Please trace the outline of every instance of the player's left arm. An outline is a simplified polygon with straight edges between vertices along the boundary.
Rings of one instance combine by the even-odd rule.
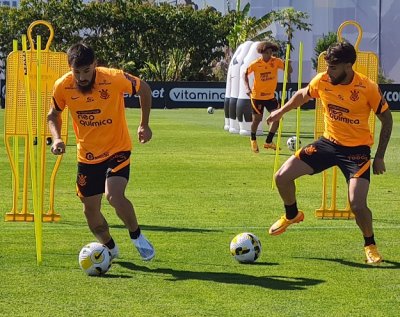
[[[379,141],[378,145],[373,162],[373,174],[383,174],[386,170],[384,161],[384,157],[391,135],[393,123],[392,115],[390,109],[388,108],[383,112],[376,115],[381,122],[381,128],[379,137]]]
[[[139,99],[141,111],[141,118],[139,126],[137,132],[140,143],[145,143],[149,141],[152,137],[152,132],[149,125],[150,112],[152,105],[152,94],[150,86],[144,81],[140,79],[140,87],[137,93]]]

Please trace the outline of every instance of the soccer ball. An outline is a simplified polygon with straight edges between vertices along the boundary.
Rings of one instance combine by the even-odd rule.
[[[91,242],[82,248],[79,254],[79,264],[81,268],[87,275],[92,276],[98,276],[103,275],[110,269],[111,265],[111,253],[109,249],[104,245],[100,243],[96,242]]]
[[[214,108],[212,107],[208,107],[207,110],[208,114],[213,114],[214,112]]]
[[[287,143],[288,149],[291,151],[296,151],[296,140],[297,140],[296,136],[291,136],[293,137],[288,138]],[[299,138],[299,147],[301,144],[301,142]]]
[[[230,244],[230,253],[238,262],[243,263],[251,263],[256,261],[259,257],[261,253],[262,248],[261,247],[261,243],[257,236],[253,234],[248,232],[244,232],[237,235],[233,238]]]

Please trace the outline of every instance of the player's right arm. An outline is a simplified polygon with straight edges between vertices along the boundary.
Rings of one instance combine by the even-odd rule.
[[[297,108],[301,106],[313,98],[309,95],[308,89],[309,91],[309,87],[308,86],[299,90],[294,94],[290,100],[286,102],[284,106],[274,111],[269,115],[267,119],[267,123],[269,124],[273,122],[279,121],[286,112],[288,112],[293,109]]]
[[[245,86],[246,92],[246,93],[249,97],[251,93],[251,90],[249,82],[248,74],[248,70],[246,70],[243,74],[243,78]]]
[[[51,133],[53,139],[53,143],[51,147],[51,152],[56,155],[59,155],[65,153],[65,144],[61,136],[62,119],[61,115],[62,111],[59,111],[53,107],[51,107],[47,117],[48,126]]]

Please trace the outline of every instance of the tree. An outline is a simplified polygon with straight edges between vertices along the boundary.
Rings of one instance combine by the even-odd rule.
[[[237,0],[236,10],[229,13],[231,20],[233,25],[231,30],[227,37],[230,49],[233,53],[239,45],[247,40],[272,39],[272,31],[264,31],[273,21],[274,15],[274,11],[269,12],[262,17],[258,19],[249,16],[250,4],[251,3],[247,3],[244,7],[242,11],[240,10],[241,2],[240,0]]]
[[[309,18],[307,12],[298,11],[291,7],[290,7],[274,12],[274,21],[281,25],[284,29],[287,37],[286,43],[290,45],[290,50],[293,51],[293,38],[295,30],[300,30],[311,31],[310,24],[303,21]],[[291,82],[291,74],[288,73],[288,82]]]
[[[330,45],[336,42],[337,42],[337,34],[334,32],[330,32],[326,35],[323,34],[321,38],[317,40],[317,41],[316,45],[314,49],[314,58],[311,59],[314,71],[315,70],[317,70],[318,62],[318,58],[321,53],[326,51]]]
[[[230,29],[230,21],[219,12],[210,8],[195,11],[192,6],[175,6],[165,3],[158,5],[145,1],[135,0],[93,1],[84,4],[82,0],[22,0],[19,8],[0,7],[0,60],[4,63],[7,56],[12,51],[12,39],[20,40],[22,34],[26,34],[28,26],[35,20],[45,20],[51,23],[54,29],[55,36],[51,46],[52,51],[65,51],[70,45],[79,41],[85,41],[95,49],[100,64],[112,67],[118,67],[139,75],[146,80],[213,80],[212,70],[208,66],[212,61],[220,59],[227,42],[226,37]],[[38,33],[42,36],[43,48],[50,34],[46,27],[38,26],[35,30],[34,39]]]

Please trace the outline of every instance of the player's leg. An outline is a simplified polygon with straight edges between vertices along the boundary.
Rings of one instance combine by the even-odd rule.
[[[372,214],[371,210],[367,207],[367,198],[369,187],[369,180],[362,178],[351,178],[349,182],[349,200],[351,209],[355,216],[356,222],[362,233],[364,238],[364,249],[366,256],[366,262],[372,264],[379,264],[383,260],[380,254],[377,249],[374,236]]]
[[[90,164],[78,163],[77,190],[77,194],[83,204],[83,209],[89,228],[99,242],[107,246],[110,250],[113,258],[117,257],[119,252],[118,247],[115,243],[111,235],[110,235],[108,223],[101,212],[101,204],[102,196],[105,190],[106,169],[107,167],[106,163]]]
[[[130,200],[125,197],[125,191],[128,181],[126,178],[119,176],[114,176],[112,177],[108,177],[106,181],[105,194],[106,197],[111,206],[115,209],[117,215],[123,222],[125,226],[130,232],[134,232],[138,230],[138,224],[133,205]]]
[[[107,170],[105,186],[105,195],[109,203],[115,210],[117,215],[123,222],[126,228],[128,229],[131,240],[139,252],[143,260],[151,260],[155,255],[154,248],[141,232],[140,226],[139,226],[133,205],[129,199],[125,195],[125,190],[129,179],[130,167],[129,162],[130,152],[121,152],[114,155],[108,161],[109,168]]]
[[[251,134],[250,143],[251,141],[251,148],[254,153],[258,153],[259,151],[258,145],[256,139],[256,135],[258,127],[261,121],[262,121],[263,113],[264,106],[260,103],[260,101],[255,99],[251,99],[252,113]]]
[[[292,224],[301,222],[304,218],[303,212],[297,209],[295,180],[301,176],[313,173],[313,169],[310,166],[293,155],[282,165],[275,175],[275,182],[284,205],[285,209],[285,214],[269,228],[269,234],[274,235],[278,235],[282,233]]]
[[[83,209],[89,228],[93,234],[98,240],[100,243],[105,244],[112,238],[109,232],[109,227],[107,222],[101,212],[101,204],[102,194],[92,196],[88,197],[80,197],[80,199],[83,204]]]
[[[349,201],[351,209],[355,216],[356,222],[362,232],[364,237],[373,237],[372,215],[371,211],[367,205],[367,196],[369,188],[369,182],[367,179],[359,178],[351,178],[349,182],[348,190],[349,194]]]
[[[278,129],[279,125],[279,120],[275,122],[271,123],[269,127],[269,131],[263,148],[276,150],[276,146],[273,142],[273,139]],[[278,101],[274,98],[275,99],[268,100],[266,101],[265,106],[267,109],[269,113],[270,113],[278,108]]]
[[[300,222],[304,219],[304,215],[302,211],[298,210],[296,198],[296,194],[295,179],[307,174],[313,174],[318,173],[334,165],[335,165],[334,155],[335,149],[332,143],[325,139],[322,138],[304,147],[299,150],[285,162],[275,175],[275,181],[280,195],[283,201],[285,210],[285,214],[269,228],[269,234],[274,235],[278,235],[284,232],[289,225]]]

